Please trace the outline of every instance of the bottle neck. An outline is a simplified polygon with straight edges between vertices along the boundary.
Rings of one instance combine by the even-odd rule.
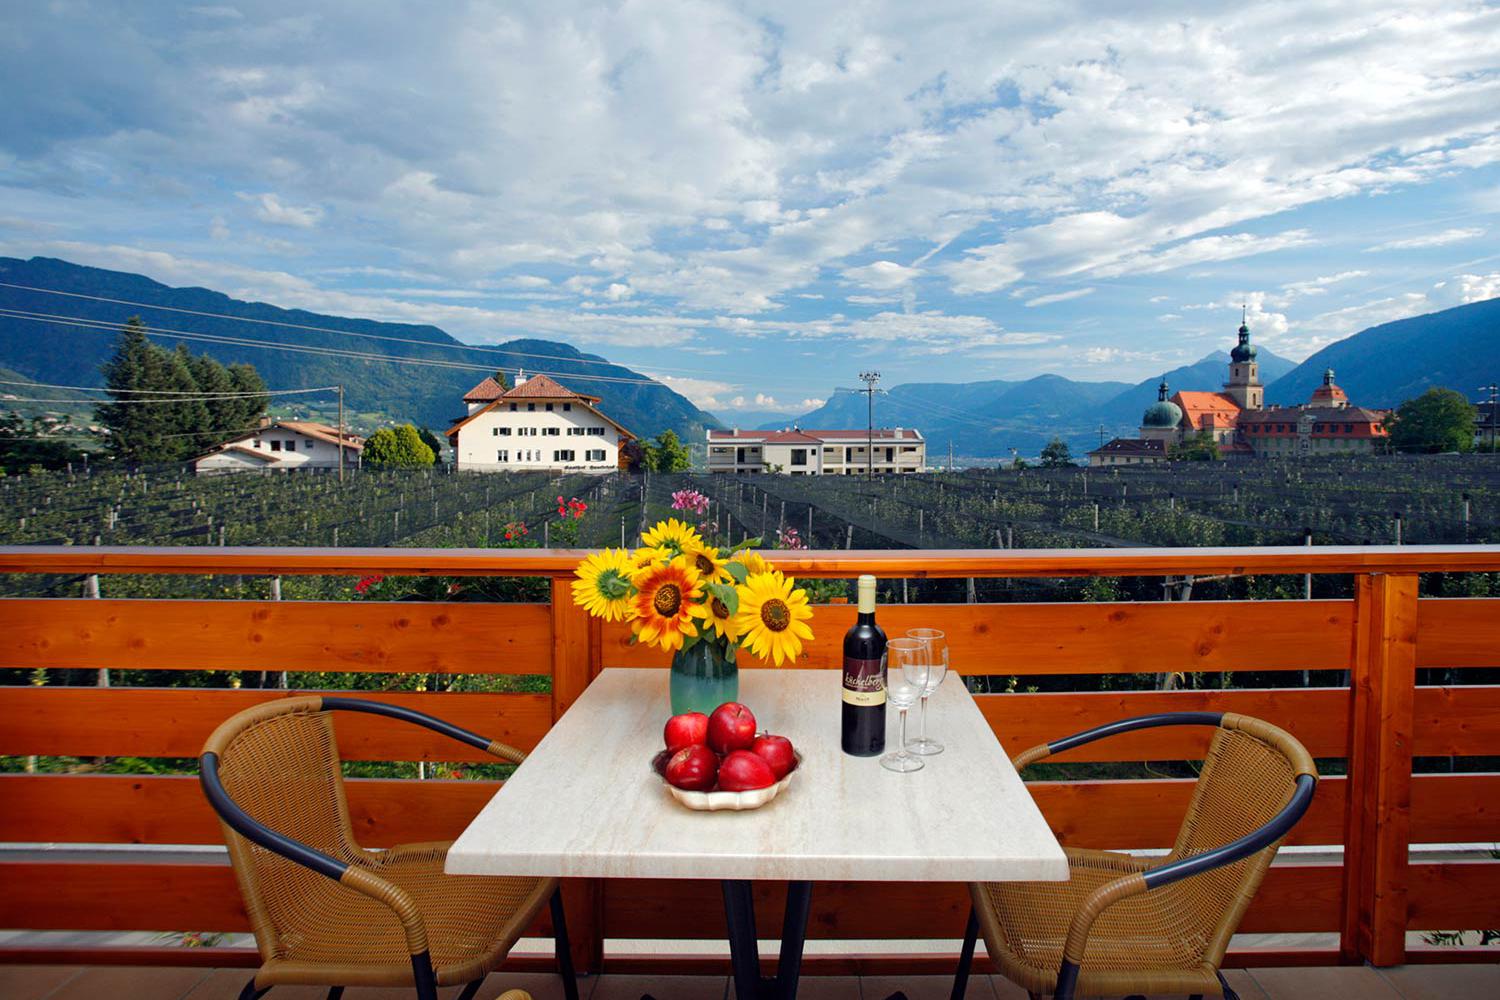
[[[858,611],[856,624],[861,625],[874,625],[875,621],[875,613],[873,609],[869,611]]]

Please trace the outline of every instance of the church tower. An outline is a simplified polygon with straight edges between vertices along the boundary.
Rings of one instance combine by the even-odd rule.
[[[1225,394],[1235,401],[1242,410],[1261,410],[1263,406],[1263,387],[1258,380],[1257,348],[1250,343],[1249,331],[1245,318],[1245,313],[1242,306],[1242,322],[1238,330],[1238,342],[1231,352],[1230,375],[1225,387]]]

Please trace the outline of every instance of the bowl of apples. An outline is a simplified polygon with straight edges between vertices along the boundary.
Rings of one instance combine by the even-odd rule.
[[[774,799],[789,783],[802,758],[785,737],[757,731],[756,718],[745,705],[731,701],[720,706],[710,715],[687,713],[669,718],[664,730],[665,749],[656,754],[651,765],[674,799],[688,808],[699,811],[744,810],[759,808]]]

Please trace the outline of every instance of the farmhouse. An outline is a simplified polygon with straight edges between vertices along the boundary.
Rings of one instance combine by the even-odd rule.
[[[1354,454],[1369,454],[1388,436],[1384,423],[1388,411],[1352,406],[1345,391],[1334,382],[1334,371],[1329,367],[1308,403],[1287,407],[1264,407],[1264,389],[1258,378],[1257,348],[1250,342],[1250,332],[1242,317],[1237,345],[1230,351],[1229,378],[1221,392],[1180,391],[1170,396],[1165,377],[1158,386],[1158,400],[1144,411],[1138,438],[1116,438],[1089,453],[1089,465],[1099,467],[1170,461],[1174,449],[1195,440],[1211,440],[1223,458],[1234,459],[1255,457]]]
[[[339,469],[340,432],[335,428],[315,421],[267,421],[254,431],[241,434],[217,446],[212,450],[192,460],[195,473],[201,475],[251,471],[333,470]],[[342,436],[345,467],[358,467],[365,439],[346,432]]]
[[[597,408],[600,398],[571,391],[544,374],[528,378],[518,371],[513,388],[507,389],[493,378],[486,378],[463,396],[469,412],[445,432],[454,450],[456,469],[478,471],[566,471],[608,473],[623,468],[622,446],[635,436]]]
[[[776,431],[708,430],[708,471],[712,473],[738,473],[784,472],[793,475],[862,475],[870,465],[877,474],[908,474],[922,471],[925,465],[925,441],[918,430],[902,427],[852,430],[813,430],[794,427]],[[873,438],[873,463],[868,450]]]

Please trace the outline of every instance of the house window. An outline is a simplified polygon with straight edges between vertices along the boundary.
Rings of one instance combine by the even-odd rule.
[[[528,412],[534,412],[536,408],[536,403],[528,403]]]
[[[554,427],[548,427],[543,429],[544,436],[560,436],[560,428]]]
[[[554,408],[554,404],[550,403],[545,404],[545,408],[547,412],[553,412]]]
[[[270,443],[271,451],[276,452],[280,452],[282,442],[274,438]]]
[[[518,408],[518,404],[514,403],[509,404],[509,408],[511,412],[516,412]]]
[[[587,434],[593,436],[604,436],[607,428],[601,427],[591,427],[587,429]]]
[[[571,403],[563,403],[563,412],[567,412],[571,411]]]
[[[1344,433],[1353,433],[1354,428],[1352,424],[1344,424]]]
[[[589,461],[606,461],[606,452],[602,449],[591,449],[586,452],[586,459]]]
[[[553,462],[570,462],[575,460],[575,452],[572,450],[553,450]]]
[[[509,461],[509,455],[508,450],[497,450],[497,462],[504,463]]]
[[[791,449],[790,465],[794,466],[805,466],[807,463],[807,449]]]

